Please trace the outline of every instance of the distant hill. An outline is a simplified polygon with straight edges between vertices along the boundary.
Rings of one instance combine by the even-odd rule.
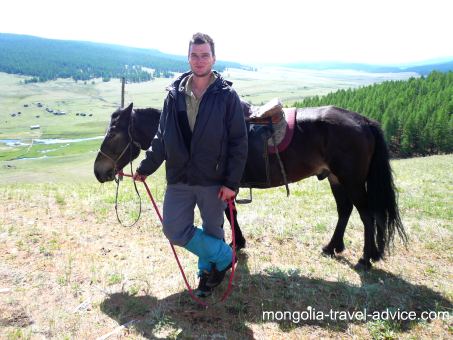
[[[27,75],[32,77],[28,82],[34,82],[52,80],[58,78],[72,78],[76,80],[88,80],[94,78],[103,78],[105,82],[112,78],[126,77],[129,81],[136,82],[149,80],[153,77],[172,77],[174,72],[182,72],[188,69],[187,56],[181,56],[166,54],[154,49],[144,49],[121,46],[80,41],[73,41],[46,39],[32,36],[0,33],[0,71],[13,74]],[[226,68],[244,68],[239,63],[219,61],[215,65],[216,70],[222,71]],[[152,75],[148,69],[156,70]]]
[[[309,63],[292,63],[283,65],[283,66],[293,68],[317,70],[329,70],[334,69],[345,70],[343,69],[362,71],[366,72],[381,73],[413,72],[418,73],[421,75],[427,75],[433,71],[446,72],[453,71],[453,57],[450,61],[434,62],[427,62],[420,65],[400,65],[396,66],[380,65],[375,65],[356,63],[331,62]]]
[[[395,72],[401,72],[400,68],[393,66],[385,66],[373,65],[357,63],[329,62],[309,63],[292,63],[283,65],[283,66],[293,68],[305,69],[318,70],[330,70],[335,69],[344,70],[344,69],[361,71],[370,72],[380,73]]]
[[[433,71],[445,72],[452,71],[453,71],[453,60],[448,62],[435,64],[431,64],[416,66],[406,68],[404,71],[414,72],[418,73],[422,75],[427,75]]]

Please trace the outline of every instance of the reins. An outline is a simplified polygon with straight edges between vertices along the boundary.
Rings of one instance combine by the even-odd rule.
[[[119,185],[121,180],[122,182],[122,175],[118,174],[118,178],[117,179],[116,175],[114,179],[116,183],[115,204],[115,210],[117,219],[120,224],[124,227],[131,227],[135,225],[139,220],[141,216],[142,206],[142,201],[135,181],[133,181],[134,187],[136,194],[139,199],[139,210],[138,215],[134,222],[133,223],[129,225],[125,225],[122,221],[119,216],[118,209],[118,199]],[[128,164],[130,164],[131,172],[132,174],[132,161]]]
[[[137,142],[133,140],[132,135],[131,129],[132,123],[132,116],[131,114],[128,130],[129,141],[120,154],[116,159],[116,160],[111,157],[100,148],[98,151],[101,154],[112,162],[114,166],[114,174],[115,172],[114,180],[116,184],[115,205],[115,210],[117,219],[120,224],[125,227],[132,227],[137,223],[140,218],[142,209],[141,198],[137,187],[135,181],[133,182],[135,191],[139,199],[139,212],[137,217],[133,223],[129,225],[125,225],[119,216],[118,209],[118,196],[120,181],[122,180],[122,176],[117,166],[118,162],[124,155],[128,148],[130,156],[129,162],[131,170],[131,174],[133,172],[132,167],[132,145],[134,145],[140,149],[141,149],[141,145]]]
[[[141,216],[142,206],[141,201],[141,197],[138,190],[135,179],[133,177],[132,158],[132,145],[134,145],[141,149],[141,145],[133,139],[131,130],[132,124],[132,114],[128,129],[129,141],[116,160],[107,154],[100,148],[98,152],[108,159],[113,163],[115,176],[114,179],[116,183],[115,206],[115,210],[118,222],[123,226],[128,227],[132,227],[137,223]],[[119,185],[124,176],[132,178],[133,180],[135,191],[139,199],[139,212],[135,221],[130,225],[125,225],[121,220],[118,213],[118,199]],[[234,278],[236,263],[236,246],[234,220],[233,205],[233,199],[228,200],[228,204],[230,215],[230,223],[232,231],[232,269],[229,280],[227,289],[221,299],[215,303],[222,302],[230,295],[233,287],[232,283]],[[208,307],[209,305],[194,294],[177,255],[174,245],[170,242],[169,242],[184,281],[192,299],[204,307]],[[130,159],[129,161],[131,174],[125,174],[122,170],[117,168],[117,164],[129,148],[130,152]],[[162,216],[156,203],[146,182],[147,181],[142,181],[152,204],[161,223],[163,221]]]
[[[236,248],[234,215],[233,210],[233,199],[228,200],[228,204],[230,215],[230,223],[232,231],[232,267],[227,289],[220,300],[214,304],[219,302],[223,302],[231,293],[233,287],[232,283],[234,278],[236,263]],[[206,302],[197,297],[193,292],[192,288],[191,288],[181,264],[173,244],[169,242],[177,263],[187,288],[192,299],[201,305],[205,307],[210,306]],[[146,190],[152,204],[161,223],[163,222],[162,216],[156,203],[146,182],[147,181],[143,181]],[[122,176],[131,177],[133,180],[135,186],[135,179],[134,181],[132,174],[125,174],[121,171],[117,173],[119,177],[124,177]]]

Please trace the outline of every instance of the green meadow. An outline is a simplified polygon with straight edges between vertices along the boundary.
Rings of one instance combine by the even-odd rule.
[[[87,169],[88,164],[92,162],[101,140],[90,140],[85,142],[52,144],[40,144],[39,139],[73,139],[99,137],[104,135],[111,115],[120,105],[121,97],[121,84],[117,78],[107,82],[97,79],[85,82],[66,79],[41,83],[22,84],[25,77],[0,73],[0,140],[21,140],[24,145],[8,145],[0,142],[0,183],[8,183],[10,178],[16,178],[20,173],[21,181],[26,182],[39,177],[38,172],[45,174],[55,166],[61,171],[66,165],[68,169],[80,168]],[[296,101],[317,94],[324,94],[343,88],[357,87],[392,79],[404,79],[415,75],[410,73],[386,74],[369,73],[353,71],[315,71],[265,67],[256,72],[232,69],[225,71],[224,76],[231,81],[241,97],[255,105],[260,105],[275,97],[280,98],[284,104],[290,106]],[[133,102],[136,108],[152,107],[161,108],[166,94],[166,88],[172,80],[159,78],[149,82],[126,84],[125,104]],[[92,179],[91,172],[81,171],[77,179]],[[64,111],[66,115],[55,115],[45,110]],[[59,180],[48,176],[42,176],[48,180]],[[39,124],[39,130],[30,128]],[[68,180],[63,175],[62,180]]]
[[[73,139],[103,136],[111,114],[120,104],[120,81],[78,83],[63,79],[46,83],[23,85],[19,76],[0,74],[0,139],[19,139],[28,145],[9,146],[0,142],[0,314],[0,339],[93,339],[97,338],[144,339],[303,339],[307,338],[404,339],[452,338],[453,283],[453,154],[392,161],[401,215],[410,240],[406,248],[397,238],[390,254],[366,273],[353,268],[363,252],[363,226],[355,209],[347,228],[345,238],[346,250],[335,258],[322,257],[321,249],[331,238],[336,222],[336,206],[327,181],[319,181],[314,177],[290,185],[291,195],[288,199],[284,188],[254,191],[254,202],[238,207],[240,224],[248,245],[240,252],[233,292],[225,303],[217,303],[227,286],[224,282],[206,302],[213,304],[206,310],[191,301],[156,216],[141,184],[142,216],[135,228],[125,228],[118,224],[114,211],[115,187],[113,183],[98,184],[93,174],[93,164],[101,139],[57,144],[31,143],[37,139]],[[341,72],[317,72],[298,70],[264,69],[258,72],[230,70],[226,72],[240,95],[256,105],[278,96],[287,105],[303,97],[410,75],[384,75]],[[161,107],[169,79],[158,79],[152,82],[126,85],[126,101],[140,107]],[[137,214],[139,202],[130,180],[125,178],[119,187],[119,214],[126,223],[133,221]],[[165,189],[164,171],[162,167],[147,181],[160,207]],[[196,284],[196,258],[179,248],[178,253],[192,287]],[[416,318],[388,317],[403,311],[415,313]],[[65,111],[67,115],[57,116],[46,112],[45,107]],[[356,316],[365,310],[380,317],[364,319]],[[324,317],[317,317],[307,311],[321,312]],[[30,126],[40,124],[40,129],[30,130]],[[76,116],[79,112],[93,115]],[[10,116],[20,110],[22,115]]]

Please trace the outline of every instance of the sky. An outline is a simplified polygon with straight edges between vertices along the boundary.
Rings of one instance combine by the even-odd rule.
[[[110,0],[15,0],[2,2],[0,16],[0,32],[33,35],[48,38],[102,42],[144,48],[154,48],[167,53],[186,55],[189,41],[193,33],[200,31],[211,35],[215,42],[217,59],[250,64],[335,61],[377,64],[398,64],[413,63],[445,57],[453,57],[453,0],[305,0],[252,1],[242,0],[205,1],[185,0],[128,0],[124,1]]]

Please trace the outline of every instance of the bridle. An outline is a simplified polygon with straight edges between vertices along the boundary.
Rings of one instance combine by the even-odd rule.
[[[138,215],[134,222],[129,225],[125,225],[119,216],[118,211],[118,194],[120,181],[122,181],[123,177],[120,173],[122,169],[118,169],[117,165],[128,149],[129,149],[130,158],[129,161],[130,166],[131,174],[133,173],[132,162],[132,145],[134,145],[140,149],[141,149],[140,143],[134,140],[132,136],[132,126],[133,124],[132,115],[135,111],[132,111],[131,116],[128,127],[128,134],[129,140],[127,144],[123,149],[119,156],[115,159],[103,151],[101,146],[98,151],[99,153],[108,159],[113,163],[114,167],[114,180],[116,184],[115,204],[115,208],[117,219],[120,224],[125,227],[132,227],[137,223],[140,218],[141,214],[141,197],[137,188],[135,180],[133,182],[135,191],[139,199],[139,210]]]
[[[134,145],[140,149],[141,149],[141,144],[133,139],[131,130],[132,124],[132,114],[131,117],[128,128],[128,134],[129,140],[127,144],[123,149],[119,156],[115,159],[114,159],[102,150],[102,148],[99,148],[98,152],[112,162],[114,166],[114,172],[116,175],[118,171],[117,164],[119,161],[124,155],[128,148],[130,149],[130,159],[132,156],[132,145]],[[131,158],[129,163],[133,163]]]

